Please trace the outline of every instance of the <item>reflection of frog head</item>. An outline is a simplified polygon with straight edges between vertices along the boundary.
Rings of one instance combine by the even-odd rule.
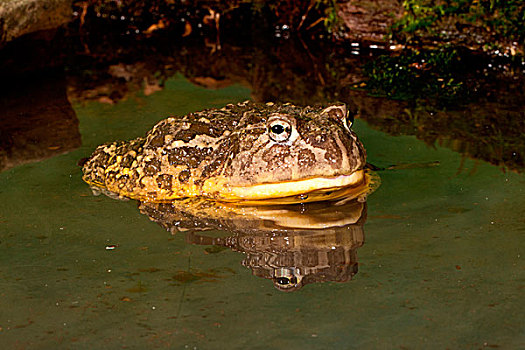
[[[290,292],[295,291],[303,287],[303,285],[311,283],[332,281],[333,282],[348,282],[358,271],[357,257],[355,249],[352,253],[354,260],[348,263],[341,261],[342,265],[337,267],[341,270],[339,271],[324,271],[321,274],[303,275],[301,269],[297,267],[286,267],[274,269],[274,274],[273,281],[276,288],[282,291]]]
[[[351,279],[357,272],[357,249],[362,245],[364,240],[362,227],[363,221],[358,224],[347,227],[340,227],[321,230],[287,232],[286,234],[278,235],[273,234],[265,237],[245,237],[237,236],[235,240],[228,239],[236,246],[230,246],[233,250],[245,252],[246,256],[242,264],[251,269],[254,275],[272,280],[276,288],[282,291],[296,291],[306,284],[331,281],[336,282],[345,282]]]
[[[303,276],[300,273],[299,269],[293,267],[287,268],[283,268],[275,269],[274,274],[273,282],[274,280],[274,285],[277,289],[289,291],[299,289],[302,285],[302,280]]]
[[[207,201],[187,200],[168,203],[140,203],[140,211],[173,233],[185,232],[187,241],[193,244],[222,246],[245,254],[242,265],[250,269],[254,275],[272,280],[275,287],[282,291],[295,291],[307,284],[327,281],[342,282],[350,280],[357,271],[357,250],[364,242],[363,226],[366,219],[366,203],[355,199],[348,201],[310,203],[302,205],[288,205],[253,207],[244,207]],[[226,232],[226,236],[211,232],[204,234],[203,231],[218,230]]]

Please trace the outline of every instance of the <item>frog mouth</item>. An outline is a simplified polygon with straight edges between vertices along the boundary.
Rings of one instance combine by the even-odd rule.
[[[347,175],[342,175],[331,177],[319,177],[299,180],[274,183],[268,183],[249,186],[230,186],[223,192],[218,193],[218,199],[229,202],[242,202],[242,204],[282,204],[301,203],[335,199],[348,196],[349,192],[362,194],[366,192],[366,188],[369,182],[364,170],[359,170]]]

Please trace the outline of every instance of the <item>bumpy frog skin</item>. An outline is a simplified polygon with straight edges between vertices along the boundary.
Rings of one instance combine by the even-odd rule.
[[[367,181],[363,169],[366,163],[365,151],[354,132],[350,130],[351,123],[345,105],[334,105],[326,108],[298,107],[291,104],[258,104],[250,102],[244,102],[236,105],[228,105],[221,109],[210,109],[180,117],[171,117],[159,122],[145,136],[126,142],[113,142],[99,146],[83,166],[84,180],[91,185],[125,197],[148,202],[164,202],[182,198],[199,196],[226,201],[256,201],[280,198],[298,198],[302,201],[317,201],[316,193],[328,194],[341,188],[358,187]]]

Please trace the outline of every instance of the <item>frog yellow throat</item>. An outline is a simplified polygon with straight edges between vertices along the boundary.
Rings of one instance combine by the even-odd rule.
[[[91,185],[102,188],[117,195],[150,202],[163,202],[188,197],[200,196],[230,202],[240,201],[244,202],[281,199],[282,203],[331,199],[349,191],[361,193],[369,181],[363,170],[366,163],[366,154],[356,135],[350,128],[352,122],[344,105],[333,105],[326,108],[300,107],[289,104],[260,104],[245,102],[235,105],[229,105],[221,109],[210,109],[176,118],[171,117],[159,122],[145,136],[126,142],[114,142],[99,146],[83,166],[84,180]]]

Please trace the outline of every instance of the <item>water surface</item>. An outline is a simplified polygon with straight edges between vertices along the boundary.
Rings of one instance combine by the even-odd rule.
[[[141,136],[163,117],[250,99],[250,90],[236,85],[211,91],[194,85],[179,75],[167,80],[163,90],[147,96],[139,92],[115,104],[90,102],[72,105],[80,122],[82,146],[77,150],[35,163],[20,165],[0,173],[0,280],[2,303],[0,314],[0,339],[6,348],[188,348],[192,349],[229,348],[349,349],[356,348],[525,348],[524,294],[525,290],[525,266],[523,259],[525,244],[525,177],[478,160],[464,159],[460,154],[439,146],[431,147],[412,136],[390,136],[369,127],[363,120],[357,120],[354,127],[367,149],[369,161],[379,167],[398,166],[394,169],[381,171],[382,186],[368,198],[368,218],[364,227],[365,244],[357,250],[359,271],[349,283],[312,283],[291,294],[277,291],[269,280],[254,276],[242,263],[243,253],[186,243],[185,234],[172,235],[140,213],[134,201],[121,202],[103,196],[93,197],[88,186],[82,182],[78,160],[89,155],[100,142]]]

